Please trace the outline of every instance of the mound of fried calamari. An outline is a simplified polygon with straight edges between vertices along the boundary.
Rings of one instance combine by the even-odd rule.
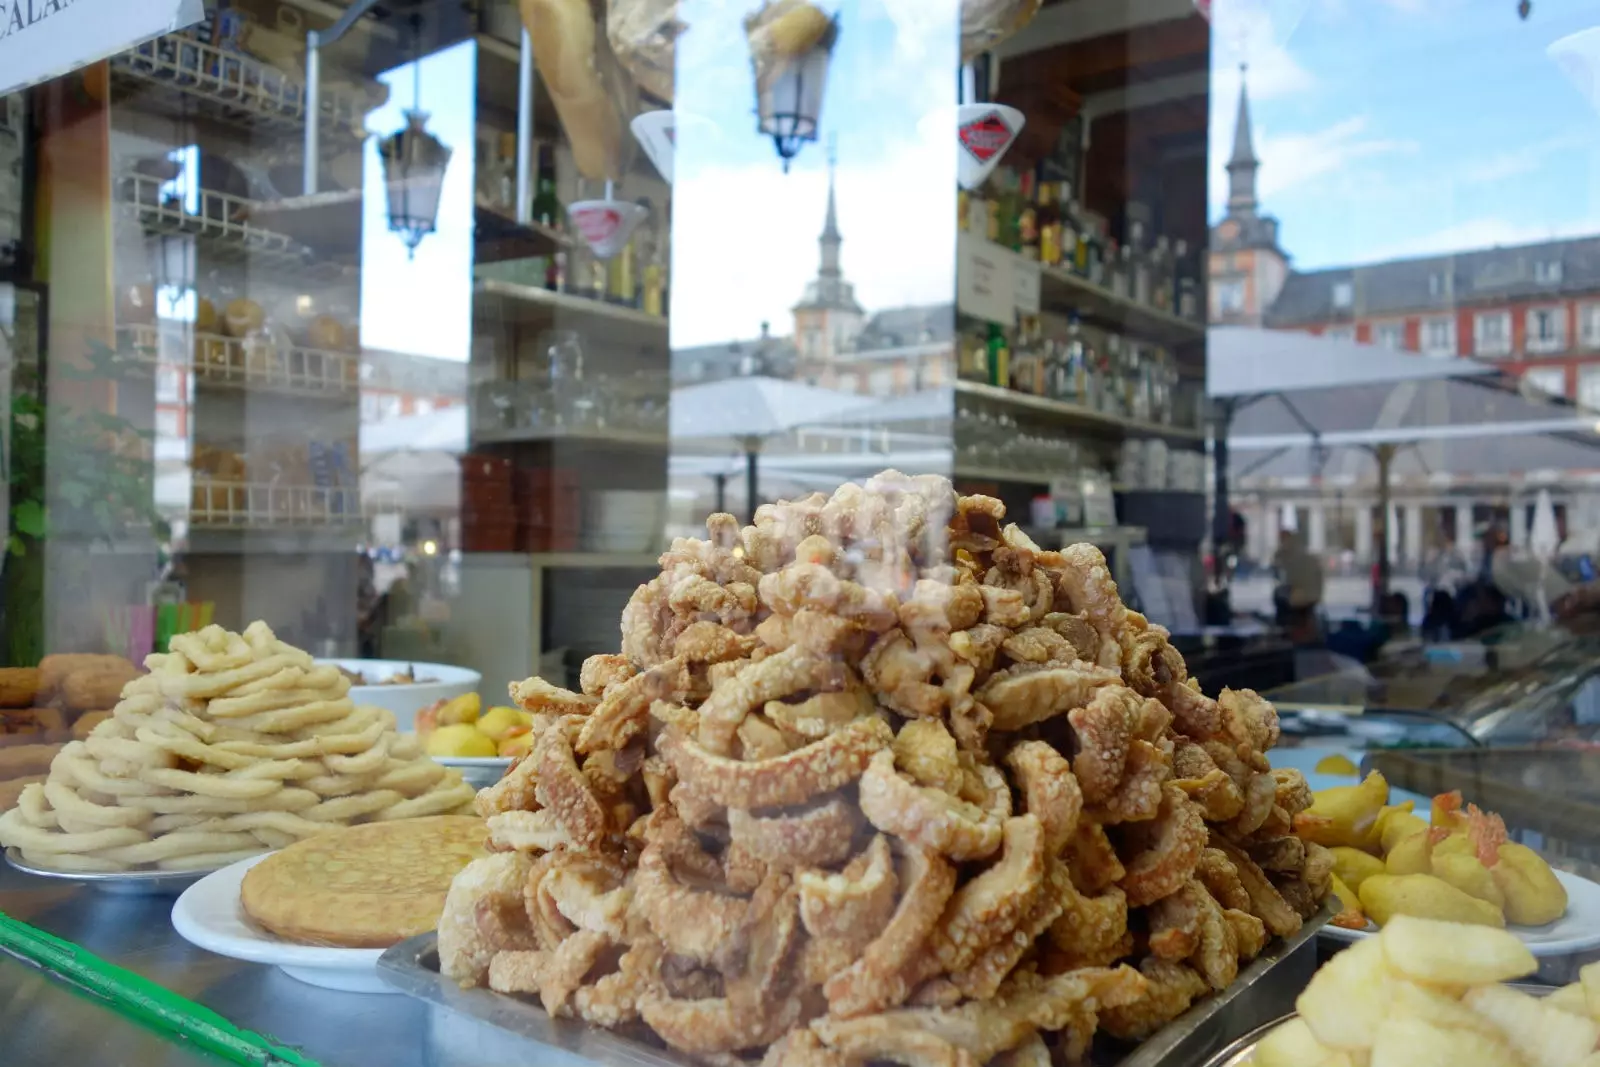
[[[1271,771],[1263,754],[1279,736],[1275,710],[1249,690],[1204,697],[1162,630],[1123,606],[1102,554],[1087,544],[1047,553],[1004,520],[999,500],[956,496],[948,480],[887,473],[834,494],[761,507],[751,528],[713,515],[707,540],[677,540],[661,558],[662,575],[637,590],[622,618],[622,654],[591,657],[575,694],[533,678],[511,687],[514,700],[537,714],[533,751],[476,799],[497,854],[469,865],[454,882],[438,934],[442,968],[460,983],[538,997],[550,1013],[649,1036],[704,1059],[824,1067],[882,1060],[917,1066],[1081,1061],[1096,1030],[1138,1040],[1230,981],[1272,936],[1292,933],[1317,909],[1330,881],[1330,855],[1291,836],[1292,817],[1312,803],[1299,772]]]

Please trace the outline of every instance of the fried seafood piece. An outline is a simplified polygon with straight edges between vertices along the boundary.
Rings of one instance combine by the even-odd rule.
[[[1264,948],[1268,939],[1265,925],[1261,919],[1245,911],[1227,907],[1223,909],[1223,916],[1232,928],[1235,936],[1240,962],[1253,960]]]
[[[1230,820],[1238,816],[1244,807],[1244,797],[1234,779],[1221,769],[1201,744],[1180,736],[1176,738],[1173,759],[1173,782],[1200,805],[1208,821],[1217,822]]]
[[[1266,752],[1276,744],[1280,735],[1278,715],[1273,705],[1254,691],[1247,689],[1236,690],[1224,688],[1219,695],[1217,704],[1222,717],[1223,731],[1234,743],[1247,746],[1258,752]]]
[[[1288,936],[1298,931],[1302,924],[1302,918],[1289,904],[1263,871],[1238,847],[1214,835],[1211,843],[1234,867],[1238,881],[1250,899],[1249,913],[1261,919],[1273,936]]]
[[[1065,854],[1074,884],[1081,892],[1096,893],[1120,881],[1126,875],[1126,870],[1102,825],[1089,819],[1081,819]]]
[[[1277,768],[1270,772],[1276,784],[1275,801],[1278,806],[1282,807],[1290,818],[1311,807],[1314,801],[1312,792],[1302,772],[1293,768]]]
[[[536,713],[547,713],[558,716],[573,714],[580,715],[587,714],[599,703],[596,698],[555,686],[536,676],[510,684],[509,695],[514,703],[525,710]]]
[[[957,743],[941,721],[931,719],[912,719],[902,725],[891,745],[896,766],[903,769],[918,784],[960,796],[966,785],[966,772],[962,764]]]
[[[842,618],[872,632],[883,632],[898,623],[898,600],[892,591],[870,587],[857,582],[841,578],[825,565],[797,560],[775,572],[763,575],[758,586],[762,604],[779,615],[792,616],[805,609]]]
[[[1131,952],[1131,938],[1128,928],[1128,910],[1126,894],[1118,887],[1113,886],[1097,896],[1083,895],[1075,889],[1063,894],[1063,914],[1053,922],[1048,931],[1050,940],[1057,951],[1056,960],[1063,970],[1087,966],[1107,966]]]
[[[892,731],[881,718],[873,717],[856,721],[812,743],[775,758],[751,762],[734,760],[713,754],[669,728],[657,740],[657,751],[671,762],[683,786],[687,786],[709,802],[731,808],[767,808],[801,804],[818,795],[835,790],[860,777],[875,753],[886,748],[892,740]]]
[[[1121,635],[1126,625],[1127,612],[1103,554],[1093,545],[1082,543],[1066,547],[1056,555],[1051,568],[1057,591],[1056,610],[1085,614],[1098,640],[1097,654],[1087,659],[1103,668],[1120,668],[1122,663]]]
[[[995,585],[983,584],[979,588],[985,604],[983,622],[1003,628],[1015,629],[1027,626],[1034,618],[1030,605],[1023,593],[1018,590]]]
[[[1002,841],[1002,815],[939,789],[916,785],[896,770],[893,750],[884,750],[874,755],[859,784],[860,809],[877,829],[929,848],[958,861],[984,858],[995,853]],[[992,767],[981,767],[977,769],[997,805],[1003,797],[1009,805],[1009,787],[1001,774]]]
[[[1112,795],[1094,809],[1094,816],[1099,822],[1109,825],[1148,820],[1157,816],[1162,799],[1164,785],[1170,777],[1170,754],[1148,741],[1136,739],[1131,742],[1124,768],[1123,778]]]
[[[597,654],[586,657],[580,669],[580,687],[584,695],[593,698],[600,698],[612,686],[627,680],[639,672],[625,657],[619,654]]]
[[[600,702],[584,719],[575,747],[576,752],[586,754],[605,749],[621,750],[643,732],[649,721],[650,708],[655,701],[677,701],[682,699],[689,685],[685,659],[679,656],[652,667],[610,687]]]
[[[738,952],[736,935],[746,927],[750,901],[709,889],[693,888],[679,880],[660,844],[652,842],[641,853],[633,881],[633,908],[672,954],[689,958],[701,964],[722,964]]]
[[[1143,906],[1168,895],[1188,881],[1207,843],[1208,833],[1199,808],[1178,788],[1169,784],[1164,787],[1159,812],[1154,820],[1126,825],[1124,843],[1130,856],[1125,862],[1127,871],[1119,883],[1127,893],[1130,906]]]
[[[1195,876],[1206,888],[1209,893],[1224,907],[1248,912],[1251,907],[1251,898],[1241,882],[1239,872],[1227,855],[1217,848],[1209,846],[1203,850],[1195,869]]]
[[[1039,819],[1045,835],[1044,845],[1046,856],[1058,856],[1073,838],[1083,806],[1081,788],[1069,762],[1052,746],[1042,741],[1026,741],[1013,746],[1006,755],[1005,762],[1012,771],[1026,811]],[[909,723],[905,729],[918,724]]]
[[[881,931],[894,911],[899,885],[889,838],[881,834],[875,836],[869,846],[837,873],[804,869],[796,872],[795,882],[799,895],[799,911],[805,930],[814,937],[859,941],[862,946]]]
[[[1080,662],[1069,666],[1052,666],[1041,669],[1022,664],[996,671],[974,695],[993,715],[992,729],[1007,731],[1018,730],[1088,704],[1098,689],[1120,684],[1121,676],[1117,670],[1097,667]]]
[[[1195,999],[1209,992],[1208,984],[1200,974],[1185,964],[1152,957],[1140,963],[1139,971],[1147,981],[1144,994],[1132,1002],[1102,1009],[1099,1015],[1100,1028],[1113,1036],[1125,1040],[1143,1040],[1186,1011]]]
[[[843,861],[851,853],[854,833],[860,822],[859,810],[855,804],[836,796],[796,811],[758,812],[735,809],[728,810],[729,840],[772,868],[782,869],[804,866],[829,866]]]
[[[485,984],[492,958],[503,949],[532,947],[519,935],[526,934],[526,919],[522,909],[523,892],[533,861],[517,852],[497,853],[471,861],[453,879],[445,901],[438,926],[438,948],[441,974],[465,987]]]
[[[812,655],[799,645],[743,667],[731,678],[720,681],[699,709],[699,743],[708,752],[724,756],[731,752],[738,727],[748,713],[766,704],[808,690],[834,690],[843,688],[849,681],[848,668],[836,661]]]
[[[903,841],[897,848],[901,859],[898,875],[903,892],[884,928],[868,943],[856,961],[827,980],[823,989],[831,1014],[845,1018],[880,1011],[904,1003],[916,984],[917,974],[911,970],[955,890],[956,869],[934,851]]]
[[[1046,869],[1043,828],[1036,816],[1025,815],[1005,820],[1002,828],[1003,840],[1000,858],[955,892],[928,942],[931,955],[941,971],[954,976],[972,965],[978,956],[1015,929],[1030,913],[1044,886]]]
[[[609,832],[607,813],[589,782],[577,765],[572,747],[568,739],[568,730],[558,723],[540,734],[529,757],[535,768],[535,796],[539,804],[549,811],[577,848],[596,848]],[[574,719],[562,721],[567,726],[579,720]]]
[[[982,1064],[1024,1042],[1036,1032],[1062,1029],[1087,1011],[1100,1011],[1132,1002],[1144,995],[1147,981],[1130,967],[1109,969],[1087,968],[1033,981],[1024,987],[1006,987],[992,1000],[973,1001],[951,1008],[908,1008],[855,1018],[830,1015],[814,1020],[811,1027],[827,1045],[852,1058],[862,1060],[885,1059],[912,1067],[927,1067],[932,1064]],[[967,1054],[965,1058],[952,1058],[929,1038]]]

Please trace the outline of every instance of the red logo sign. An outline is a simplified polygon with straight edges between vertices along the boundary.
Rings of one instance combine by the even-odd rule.
[[[610,208],[591,208],[577,211],[573,213],[578,228],[585,241],[592,245],[602,245],[615,234],[621,225],[622,221],[620,213]]]
[[[960,144],[980,163],[986,163],[1007,148],[1015,133],[998,111],[990,111],[958,129]]]

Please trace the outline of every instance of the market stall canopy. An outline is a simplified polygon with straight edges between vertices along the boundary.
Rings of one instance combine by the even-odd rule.
[[[360,430],[360,450],[364,461],[375,455],[396,452],[441,452],[457,454],[467,451],[467,411],[465,405],[454,405],[424,414],[404,416],[362,424]]]
[[[676,388],[671,393],[670,436],[676,439],[728,437],[745,439],[770,437],[803,426],[818,424],[876,403],[872,398],[755,374]]]
[[[1336,340],[1303,332],[1270,330],[1236,326],[1218,326],[1207,329],[1207,395],[1214,398],[1253,397],[1275,393],[1294,393],[1355,385],[1369,385],[1496,374],[1493,366],[1463,358],[1425,358],[1372,345]]]

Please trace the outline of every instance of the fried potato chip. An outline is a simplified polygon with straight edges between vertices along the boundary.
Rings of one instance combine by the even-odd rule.
[[[1537,961],[1527,946],[1513,934],[1495,928],[1437,921],[1409,916],[1396,916],[1385,925],[1380,935],[1371,942],[1381,945],[1389,966],[1396,972],[1416,981],[1439,984],[1472,985],[1505,981],[1525,976],[1537,971]]]

